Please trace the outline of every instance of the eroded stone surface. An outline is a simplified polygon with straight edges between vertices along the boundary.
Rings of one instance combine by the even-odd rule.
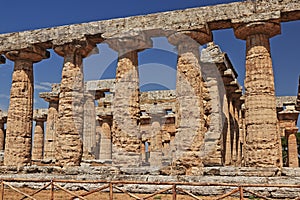
[[[6,53],[6,57],[14,61],[14,69],[12,77],[12,83],[10,95],[10,103],[8,112],[5,151],[4,165],[10,165],[19,166],[26,165],[30,164],[31,160],[32,127],[33,111],[33,92],[34,88],[33,69],[33,63],[49,57],[49,54],[43,49],[39,47],[33,47],[28,49],[20,51],[14,51]]]
[[[245,99],[246,116],[245,119],[246,127],[245,150],[244,154],[245,160],[245,166],[272,167],[281,166],[281,145],[279,133],[277,127],[276,105],[275,100],[274,78],[270,50],[269,38],[278,33],[280,28],[278,24],[272,23],[262,23],[258,24],[254,23],[238,29],[235,33],[241,39],[246,38],[246,73],[245,86],[246,90]]]
[[[83,71],[82,61],[83,57],[87,55],[87,51],[94,48],[81,43],[77,44],[68,44],[55,49],[57,53],[64,56],[64,64],[62,74],[62,78],[60,88],[58,114],[58,123],[56,129],[56,152],[55,156],[57,163],[57,165],[64,166],[80,165],[83,150],[82,147],[83,143],[82,139],[83,127],[83,121],[84,117],[83,114],[84,94]]]

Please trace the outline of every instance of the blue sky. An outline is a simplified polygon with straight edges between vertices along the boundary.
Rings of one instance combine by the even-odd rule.
[[[1,20],[0,29],[0,33],[4,33],[78,23],[108,19],[129,16],[194,7],[230,2],[234,2],[227,0],[129,0],[125,1],[117,0],[104,1],[88,0],[66,0],[62,1],[54,0],[45,2],[34,0],[21,1],[19,0],[3,0],[0,15]],[[299,62],[300,53],[299,49],[300,41],[300,21],[296,22],[282,23],[282,34],[271,39],[271,46],[275,76],[276,92],[277,95],[296,95],[297,91],[298,77],[300,73]],[[157,83],[167,88],[174,89],[175,85],[176,67],[176,49],[167,42],[165,38],[154,38],[154,48],[149,50],[144,51],[139,54],[141,84],[144,86],[150,83]],[[56,83],[60,82],[62,65],[63,59],[51,51],[51,58],[34,65],[35,87],[35,108],[47,107],[47,103],[38,98],[38,93],[50,90],[51,83]],[[85,80],[99,79],[100,77],[109,78],[114,78],[117,54],[105,44],[100,44],[98,47],[101,53],[97,55],[90,56],[84,60],[85,72]],[[239,74],[239,82],[243,85],[245,58],[245,42],[235,38],[232,29],[213,31],[215,43],[219,45],[224,52],[227,52],[234,66]],[[0,109],[7,110],[8,106],[12,72],[13,68],[13,63],[8,60],[6,64],[0,65]]]

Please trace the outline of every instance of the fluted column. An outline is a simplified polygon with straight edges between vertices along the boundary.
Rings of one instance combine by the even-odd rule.
[[[143,37],[142,33],[139,37],[129,38],[122,38],[108,41],[108,43],[112,49],[118,51],[119,57],[116,73],[115,91],[113,105],[113,116],[112,139],[113,144],[112,149],[112,160],[114,165],[125,166],[139,166],[141,163],[141,141],[139,127],[139,117],[140,113],[139,96],[139,86],[138,63],[138,51],[151,47],[151,40]]]
[[[64,63],[62,72],[62,76],[60,88],[58,112],[58,119],[56,139],[56,152],[55,157],[57,162],[56,164],[60,166],[75,166],[80,164],[82,158],[83,148],[82,136],[83,132],[84,88],[84,82],[82,60],[91,51],[95,48],[95,45],[87,42],[75,42],[54,48],[57,54],[64,56]]]
[[[32,160],[41,160],[43,159],[44,147],[44,120],[42,119],[43,120],[36,119],[36,122],[34,132],[34,139],[32,153]]]
[[[288,147],[288,167],[292,167],[295,168],[299,167],[298,152],[297,143],[297,139],[296,135],[298,131],[298,128],[296,127],[292,129],[286,129],[285,131],[287,139]]]
[[[152,148],[151,149],[149,163],[150,161],[150,166],[157,167],[161,167],[162,165],[162,133],[161,126],[159,122],[159,121],[154,120],[151,125],[151,140],[150,140]],[[155,120],[155,117],[154,118]]]
[[[30,164],[31,160],[32,125],[33,113],[33,94],[34,88],[33,67],[33,63],[41,61],[42,59],[49,58],[50,54],[43,49],[37,46],[33,46],[33,47],[22,50],[11,51],[5,54],[7,58],[14,61],[14,69],[12,77],[12,83],[10,97],[10,103],[8,113],[7,126],[5,150],[4,165],[8,166],[11,165],[21,166]]]
[[[4,121],[0,119],[0,151],[3,151],[5,146],[5,131],[4,127],[5,121]]]
[[[108,160],[112,159],[112,146],[111,129],[111,119],[106,118],[102,118],[101,122],[100,123],[101,128],[100,133],[100,142],[99,159],[102,160]]]
[[[187,167],[186,174],[198,174],[202,173],[200,168],[203,166],[201,152],[203,150],[204,138],[204,114],[202,90],[203,85],[202,81],[201,68],[199,62],[199,49],[200,45],[197,43],[204,44],[212,40],[211,35],[205,32],[197,32],[189,31],[191,32],[177,33],[169,37],[168,39],[170,43],[177,46],[178,50],[177,72],[176,89],[176,112],[177,116],[176,123],[176,131],[175,140],[176,154],[175,158],[176,162]]]
[[[232,145],[231,128],[231,114],[230,112],[232,108],[230,100],[227,95],[224,95],[223,110],[225,119],[224,123],[223,132],[225,144],[224,145],[225,149],[224,162],[225,165],[231,165],[232,155]]]
[[[44,149],[44,159],[47,160],[54,160],[55,158],[55,153],[56,133],[56,128],[58,120],[58,99],[53,99],[49,101],[49,103],[47,119],[46,131]]]
[[[83,158],[86,159],[94,159],[96,158],[96,154],[95,150],[96,146],[96,115],[94,99],[95,97],[91,91],[85,91],[84,98],[85,96],[84,109],[84,117],[83,136]]]
[[[277,126],[276,106],[275,99],[274,79],[271,56],[269,38],[270,38],[280,33],[280,23],[264,22],[257,22],[238,26],[235,30],[236,37],[240,39],[246,40],[246,76],[244,85],[246,90],[245,97],[245,104],[246,114],[245,118],[246,122],[246,136],[244,158],[245,156],[245,166],[252,167],[278,167],[282,166],[281,153],[281,144],[279,132]]]

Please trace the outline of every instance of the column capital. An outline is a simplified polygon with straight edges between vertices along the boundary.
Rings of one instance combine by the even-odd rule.
[[[173,34],[168,37],[168,40],[172,45],[177,46],[188,43],[200,43],[197,45],[203,45],[209,42],[211,42],[213,41],[213,37],[210,30],[206,29],[205,30],[191,31],[183,31],[177,32]]]
[[[112,49],[116,51],[120,54],[124,54],[133,51],[142,51],[145,49],[152,48],[152,42],[151,38],[144,33],[139,34],[141,35],[133,36],[126,36],[118,38],[109,39],[105,41],[109,46]]]
[[[279,22],[251,22],[251,23],[235,25],[234,31],[235,35],[238,39],[246,40],[247,37],[251,35],[258,34],[262,34],[266,35],[270,38],[281,33],[281,27]]]
[[[25,49],[17,50],[13,50],[6,53],[5,56],[9,59],[13,61],[20,60],[24,60],[34,62],[32,63],[38,62],[44,59],[46,59],[50,57],[50,52],[39,46],[35,45],[34,45]]]
[[[94,54],[99,53],[99,51],[97,47],[95,42],[93,42],[90,40],[84,40],[82,41],[75,41],[71,43],[63,44],[65,45],[56,46],[54,47],[54,51],[59,55],[63,57],[68,54],[78,54],[82,56],[84,58],[90,55],[90,54]]]
[[[47,119],[47,114],[48,110],[46,109],[38,109],[34,110],[33,116],[33,120],[37,122],[45,122]]]

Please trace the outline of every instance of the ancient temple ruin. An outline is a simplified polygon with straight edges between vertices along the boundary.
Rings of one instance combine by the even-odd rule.
[[[64,26],[0,35],[0,51],[2,64],[7,59],[14,61],[14,67],[8,113],[1,112],[0,125],[0,148],[4,153],[3,166],[19,166],[32,165],[79,166],[86,162],[108,166],[137,168],[142,167],[157,167],[161,174],[202,175],[204,166],[222,166],[276,168],[282,168],[282,159],[281,138],[286,137],[288,141],[288,167],[299,167],[296,134],[298,130],[296,125],[300,108],[300,94],[296,97],[284,97],[276,98],[270,46],[270,38],[280,34],[280,23],[300,19],[300,3],[296,0],[270,1],[240,2],[139,16]],[[144,92],[139,92],[138,52],[152,48],[152,37],[165,36],[178,50],[176,89]],[[49,103],[49,107],[45,109],[33,110],[33,64],[50,57],[47,49],[51,49],[64,58],[61,83],[52,84],[52,91],[40,93],[40,97]],[[83,59],[92,53],[97,53],[95,45],[100,43],[107,43],[111,49],[117,51],[119,56],[115,79],[105,80],[83,81]],[[238,75],[228,57],[213,40],[212,30],[233,28],[237,39],[246,40],[246,63],[245,94],[237,79]],[[35,120],[34,134],[31,130]],[[206,45],[200,52],[199,48],[202,45]]]

